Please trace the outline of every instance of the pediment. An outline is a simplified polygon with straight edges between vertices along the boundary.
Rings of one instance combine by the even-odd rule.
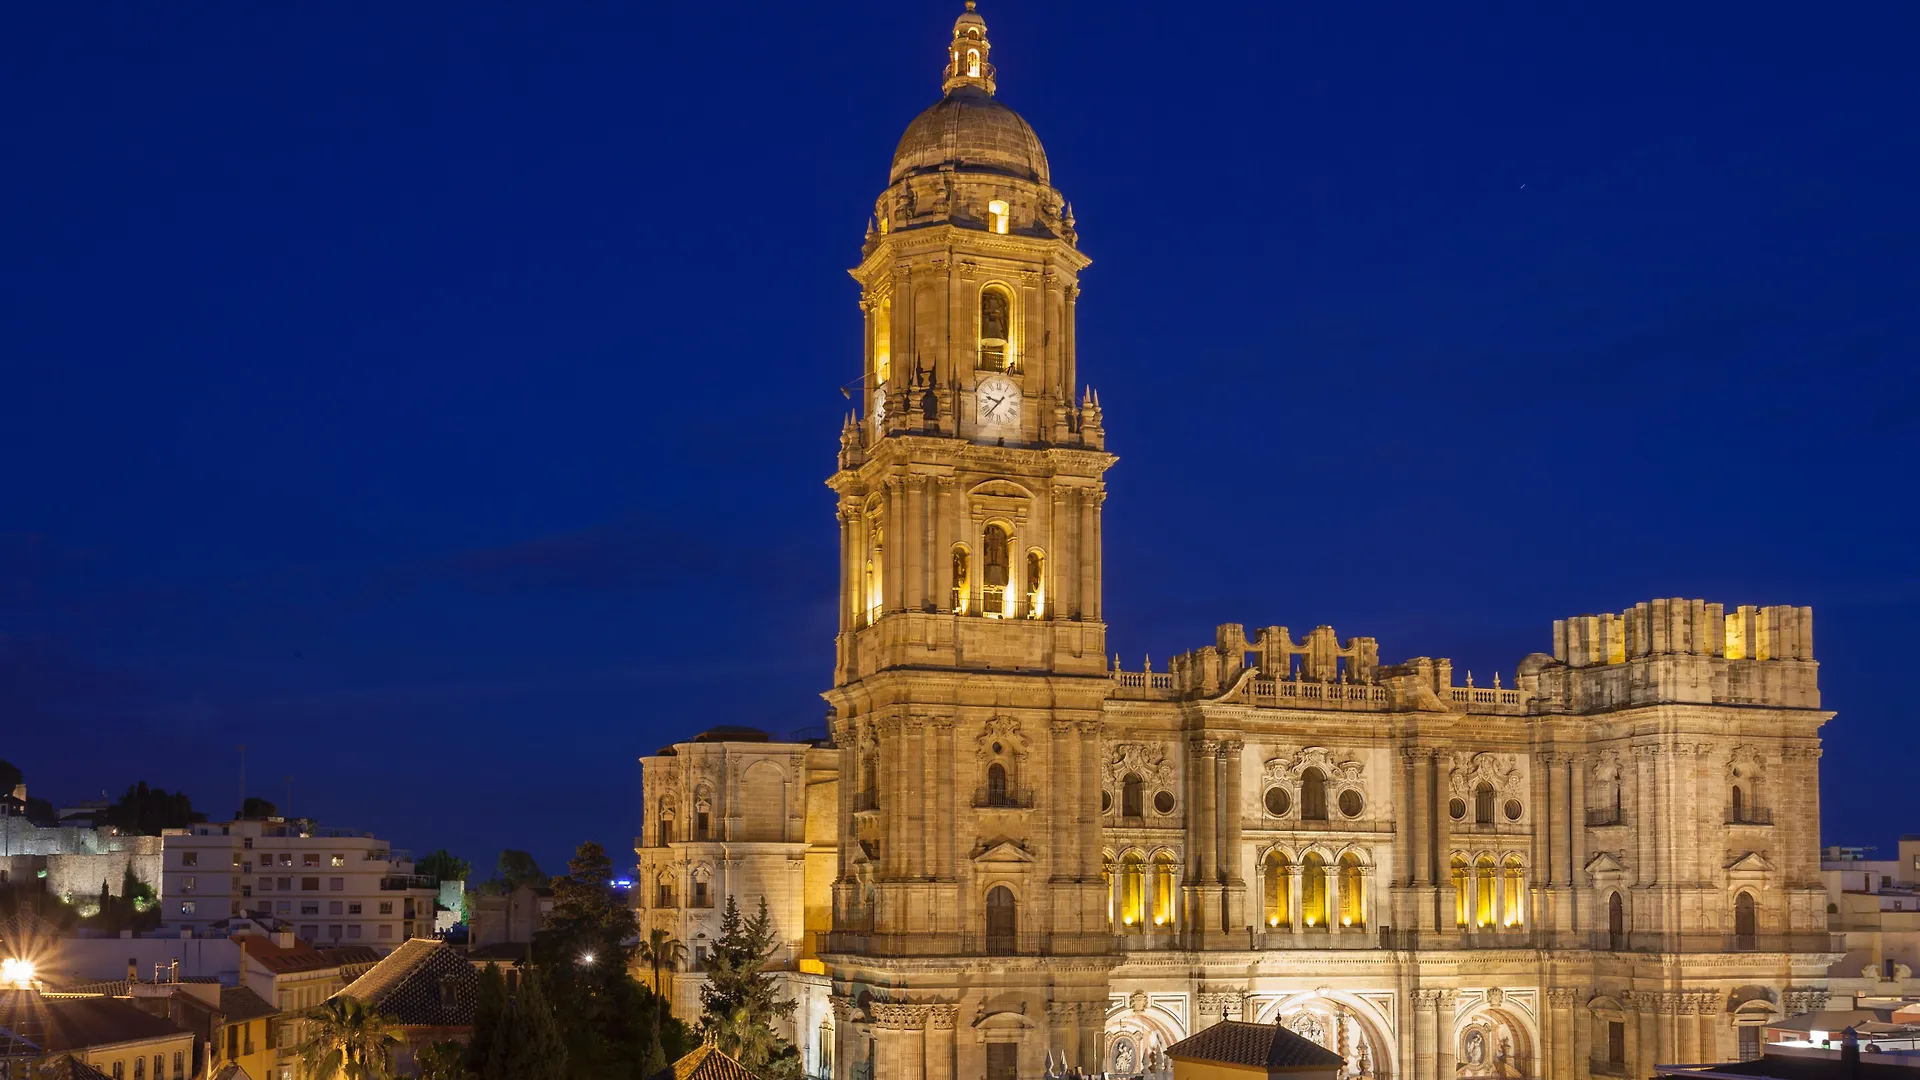
[[[1585,872],[1591,875],[1612,873],[1626,874],[1627,869],[1612,852],[1602,851],[1594,855],[1584,867]]]
[[[971,860],[977,865],[1030,865],[1036,862],[1035,857],[1010,838],[987,843]]]
[[[1770,873],[1775,870],[1775,866],[1763,856],[1757,852],[1749,851],[1729,864],[1726,868],[1729,873]]]
[[[989,497],[1019,499],[1033,499],[1033,494],[1030,490],[1015,482],[1002,478],[995,478],[983,482],[970,490],[968,495],[976,497]]]

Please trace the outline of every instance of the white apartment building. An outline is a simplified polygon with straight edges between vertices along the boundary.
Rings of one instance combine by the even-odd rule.
[[[1920,835],[1903,835],[1894,859],[1868,858],[1869,849],[1832,846],[1824,850],[1820,873],[1828,891],[1830,931],[1843,937],[1846,954],[1829,972],[1829,987],[1834,999],[1852,998],[1856,1009],[1889,1003],[1920,1001],[1920,924]]]
[[[200,824],[164,835],[161,896],[164,924],[170,929],[188,929],[200,933],[237,915],[257,911],[296,927],[299,938],[319,944],[366,944],[386,952],[413,936],[432,934],[438,881],[415,873],[412,856],[367,833],[318,827],[307,821],[272,818]]]

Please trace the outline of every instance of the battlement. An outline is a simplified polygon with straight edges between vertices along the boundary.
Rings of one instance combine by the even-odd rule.
[[[1727,614],[1722,604],[1671,597],[1638,603],[1620,614],[1583,615],[1553,622],[1553,658],[1574,668],[1623,663],[1656,655],[1687,655],[1721,657],[1730,660],[1814,660],[1811,607],[1777,606],[1741,606]]]
[[[1811,608],[1790,606],[1739,606],[1728,612],[1722,604],[1671,597],[1639,603],[1619,614],[1584,615],[1553,622],[1553,658],[1538,654],[1522,664],[1518,683],[1536,692],[1540,707],[1549,711],[1592,712],[1633,705],[1664,703],[1699,703],[1819,708]]]

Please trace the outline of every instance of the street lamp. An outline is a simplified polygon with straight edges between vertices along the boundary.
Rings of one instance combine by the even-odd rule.
[[[0,961],[0,986],[9,986],[26,990],[31,987],[35,974],[35,966],[31,961],[17,958],[7,958]]]

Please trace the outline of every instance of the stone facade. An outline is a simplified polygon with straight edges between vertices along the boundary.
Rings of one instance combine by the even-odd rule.
[[[1550,647],[1483,687],[1429,657],[1384,666],[1373,638],[1229,625],[1158,673],[1108,662],[1101,604],[1101,510],[1110,455],[1097,395],[1080,387],[1074,328],[1082,270],[1074,218],[1029,127],[997,101],[984,24],[969,2],[948,52],[944,99],[908,128],[855,271],[866,319],[866,389],[843,427],[836,474],[843,570],[829,749],[753,748],[776,758],[762,795],[738,788],[752,768],[701,766],[712,806],[784,795],[768,860],[787,860],[787,875],[755,869],[795,935],[804,926],[831,981],[831,1015],[798,1032],[811,1064],[843,1077],[1000,1080],[1072,1067],[1134,1075],[1164,1070],[1163,1048],[1222,1017],[1281,1023],[1346,1057],[1350,1077],[1649,1075],[1654,1063],[1729,1059],[1746,1028],[1822,999],[1831,950],[1818,857],[1819,699],[1808,609],[1665,600],[1554,623]],[[669,810],[683,821],[693,761],[684,753],[647,766],[649,833]],[[834,777],[835,827],[817,839],[791,792],[804,763],[806,776]],[[819,937],[812,899],[831,882],[831,932]],[[663,849],[642,837],[642,867]]]

